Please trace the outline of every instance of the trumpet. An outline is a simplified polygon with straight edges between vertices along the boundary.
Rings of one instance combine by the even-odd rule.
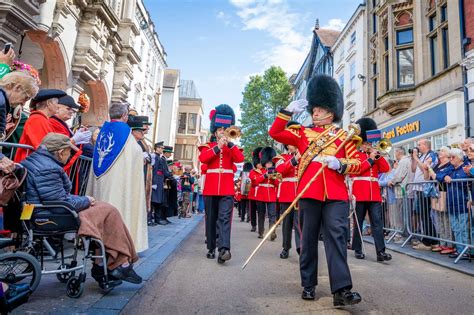
[[[237,126],[230,126],[229,128],[225,129],[224,134],[226,138],[231,139],[235,139],[240,138],[242,134],[241,129]]]
[[[392,149],[392,145],[391,141],[387,138],[383,138],[379,141],[378,141],[376,145],[368,149],[367,154],[368,152],[370,155],[371,150],[374,150],[374,148],[377,152],[375,159],[379,159],[382,155],[388,155]]]

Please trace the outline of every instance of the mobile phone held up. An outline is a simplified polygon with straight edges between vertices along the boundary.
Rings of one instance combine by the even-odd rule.
[[[12,43],[6,43],[4,47],[3,53],[6,54],[10,51],[9,50],[13,48],[13,47]]]

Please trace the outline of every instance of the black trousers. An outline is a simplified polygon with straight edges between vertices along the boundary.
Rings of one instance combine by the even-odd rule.
[[[250,214],[251,224],[252,227],[256,227],[257,225],[257,205],[255,200],[249,200],[249,204],[250,208],[249,210]]]
[[[240,203],[241,215],[241,221],[244,222],[247,215],[248,218],[247,209],[248,211],[248,205],[250,201],[246,199],[242,199]]]
[[[157,222],[160,220],[164,220],[167,218],[166,213],[167,210],[166,209],[165,205],[161,203],[155,203],[153,202],[151,203],[153,215],[152,216],[155,222]]]
[[[302,232],[300,263],[300,268],[301,282],[303,287],[312,287],[317,285],[318,267],[318,238],[321,226],[323,230],[324,244],[329,274],[330,287],[333,294],[343,288],[352,289],[352,282],[350,272],[347,262],[347,250],[346,237],[348,224],[349,206],[347,201],[338,201],[334,200],[322,201],[304,198],[299,201],[299,206],[303,220],[304,220]]]
[[[371,230],[374,241],[376,252],[381,251],[385,249],[385,244],[384,239],[383,228],[382,207],[381,202],[357,202],[355,211],[360,229],[362,231],[363,224],[365,217],[367,213],[369,214]],[[352,246],[353,250],[361,251],[362,247],[361,241],[362,242],[359,230],[355,224],[353,229]],[[354,220],[356,219],[354,216]]]
[[[295,241],[296,249],[300,249],[300,233],[299,216],[299,212],[293,209],[283,220],[282,227],[283,242],[282,245],[283,249],[287,250],[291,249],[293,229],[295,232]],[[281,214],[289,207],[290,203],[280,203]]]
[[[219,250],[223,248],[230,249],[231,226],[233,206],[233,196],[205,196],[206,218],[206,228],[207,250],[214,250],[217,246]],[[219,244],[216,244],[216,233],[217,229],[219,234]]]
[[[276,203],[272,202],[263,202],[257,201],[258,224],[258,233],[263,235],[265,230],[264,226],[266,214],[268,213],[269,223],[269,229],[275,224],[276,220]]]

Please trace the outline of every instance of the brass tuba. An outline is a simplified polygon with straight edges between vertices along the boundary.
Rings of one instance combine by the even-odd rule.
[[[224,133],[226,138],[230,139],[234,139],[234,140],[241,137],[242,133],[240,128],[236,126],[231,126],[226,129],[225,129]]]

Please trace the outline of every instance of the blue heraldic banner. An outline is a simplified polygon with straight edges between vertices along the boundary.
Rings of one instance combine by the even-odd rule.
[[[106,173],[114,163],[115,161],[120,155],[124,148],[131,131],[130,127],[126,123],[120,122],[105,122],[98,136],[93,155],[93,170],[96,177],[100,177]]]

